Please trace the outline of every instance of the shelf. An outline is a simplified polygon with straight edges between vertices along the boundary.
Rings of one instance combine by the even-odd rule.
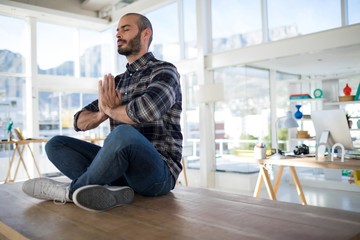
[[[325,99],[321,98],[309,98],[307,99],[290,99],[290,102],[299,102],[303,103],[312,102],[321,102]]]
[[[316,138],[291,138],[288,140],[293,141],[316,141]]]
[[[342,102],[324,102],[324,106],[336,106],[340,105],[355,104],[360,104],[360,101],[346,101]]]

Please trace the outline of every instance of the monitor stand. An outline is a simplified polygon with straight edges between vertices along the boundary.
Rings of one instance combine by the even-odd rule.
[[[320,137],[317,148],[316,149],[316,160],[319,161],[325,161],[326,159],[325,154],[327,146],[329,150],[331,148],[328,145],[328,141],[330,132],[326,130],[327,131],[323,131]]]
[[[326,154],[326,148],[328,148],[329,154],[327,155],[331,155],[330,161],[334,161],[334,159],[335,149],[339,147],[341,150],[341,162],[345,162],[344,161],[345,150],[343,144],[339,143],[336,143],[332,146],[331,147],[328,143],[330,132],[331,131],[326,130],[324,131],[323,131],[320,137],[318,145],[316,149],[316,160],[319,161],[325,161],[326,159],[325,152]],[[331,152],[330,150],[331,148]]]

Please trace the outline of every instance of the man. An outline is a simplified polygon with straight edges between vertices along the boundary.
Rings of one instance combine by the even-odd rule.
[[[117,36],[118,53],[125,56],[128,60],[127,69],[124,73],[114,77],[110,74],[105,75],[98,85],[98,99],[86,106],[74,115],[74,126],[76,131],[85,131],[95,128],[109,118],[111,131],[104,141],[103,148],[81,140],[64,136],[54,136],[46,145],[45,149],[50,160],[61,172],[72,180],[70,185],[66,185],[47,178],[30,179],[23,184],[23,191],[30,196],[41,199],[64,203],[73,201],[79,207],[92,211],[103,211],[132,201],[135,192],[145,196],[156,196],[169,193],[174,187],[182,168],[181,163],[182,137],[180,126],[180,119],[182,98],[178,72],[172,64],[155,59],[152,53],[148,51],[153,35],[151,23],[145,16],[134,13],[130,13],[123,16],[118,23]]]

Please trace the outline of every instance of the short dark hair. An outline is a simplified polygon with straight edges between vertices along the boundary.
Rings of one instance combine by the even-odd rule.
[[[147,28],[150,28],[151,32],[151,34],[149,40],[148,47],[149,47],[152,41],[153,37],[153,30],[152,25],[149,19],[143,15],[136,13],[128,13],[123,16],[131,16],[129,15],[137,16],[138,18],[137,25],[139,29],[140,33],[141,32]]]

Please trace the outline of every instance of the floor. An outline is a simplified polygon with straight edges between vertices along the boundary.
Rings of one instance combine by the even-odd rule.
[[[355,212],[360,212],[360,196],[359,192],[345,191],[337,190],[325,189],[310,187],[303,186],[303,189],[308,205],[323,207],[345,210]],[[301,204],[298,196],[294,185],[284,182],[282,182],[278,191],[277,196],[278,201],[296,203]],[[268,199],[268,196],[265,188],[263,188],[261,193],[261,197]],[[242,192],[241,194],[252,196],[254,192]]]

